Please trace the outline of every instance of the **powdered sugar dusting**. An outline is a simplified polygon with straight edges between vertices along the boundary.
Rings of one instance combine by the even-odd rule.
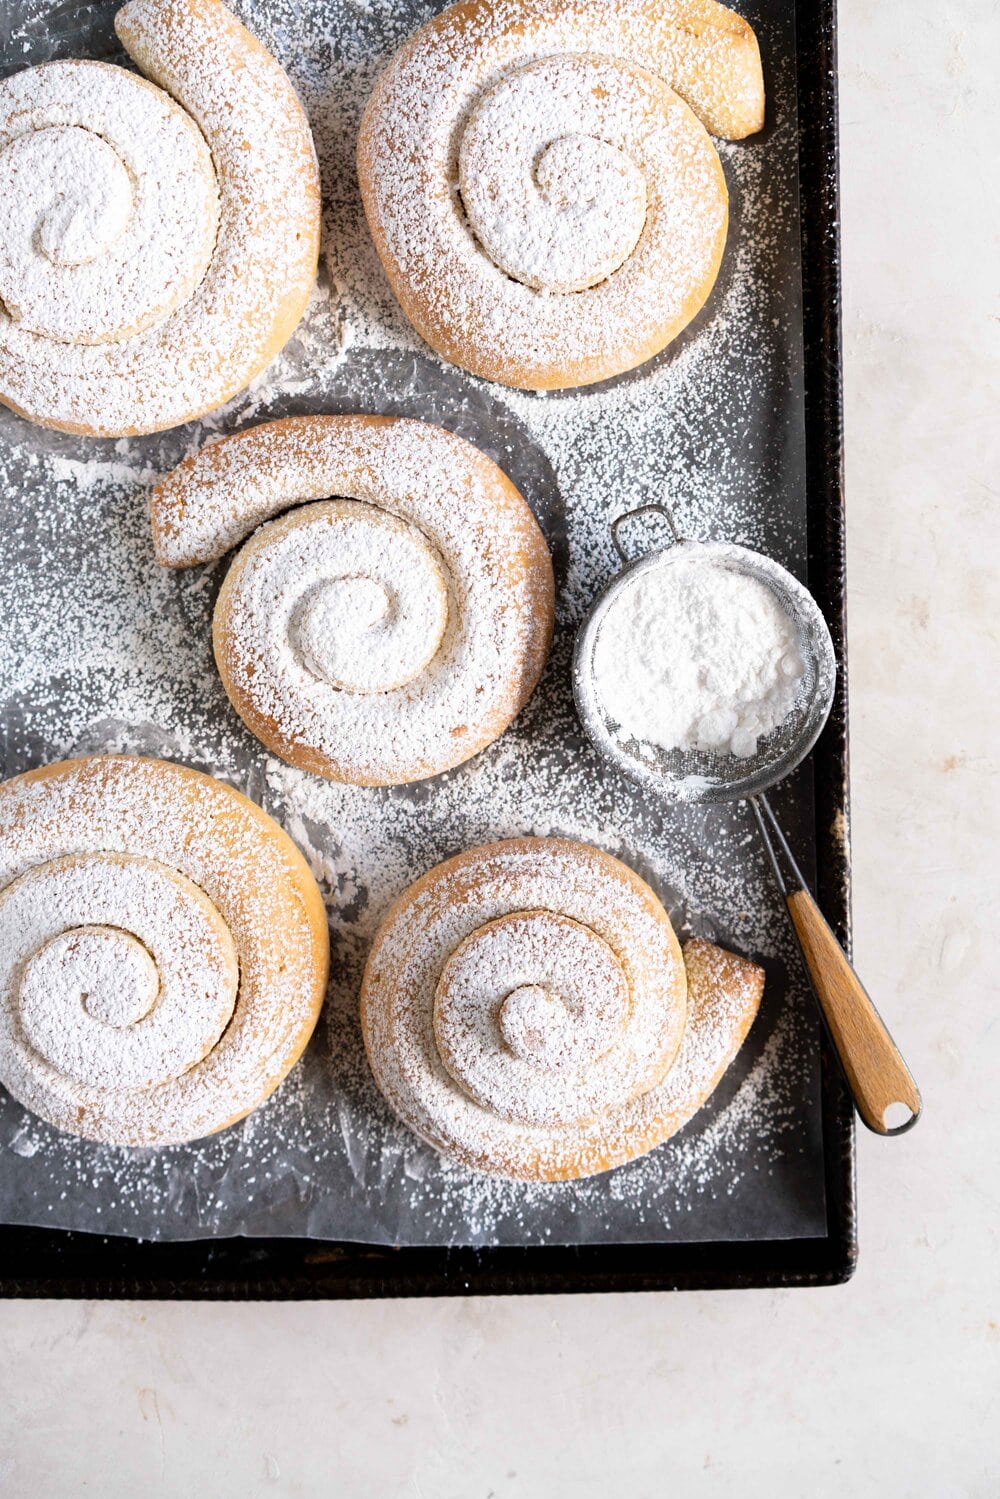
[[[392,784],[426,777],[468,759],[501,733],[531,693],[544,664],[551,632],[553,583],[547,548],[530,511],[502,474],[481,452],[439,428],[419,423],[316,418],[261,426],[215,447],[166,478],[153,495],[152,516],[159,554],[167,560],[208,556],[242,527],[313,495],[334,494],[348,499],[292,509],[256,533],[230,568],[214,614],[216,651],[230,696],[249,725],[274,750],[325,775],[362,784]],[[335,590],[365,582],[382,591],[374,618],[317,655]]]
[[[288,68],[310,114],[323,170],[329,276],[286,352],[246,396],[194,427],[148,439],[99,444],[28,428],[1,410],[0,604],[6,624],[0,662],[9,772],[77,750],[121,749],[168,756],[216,772],[264,802],[305,852],[324,891],[334,936],[334,974],[324,1022],[302,1061],[272,1098],[239,1126],[191,1147],[128,1153],[67,1140],[8,1102],[0,1108],[0,1203],[7,1218],[167,1238],[246,1231],[407,1243],[619,1242],[756,1237],[824,1231],[816,1026],[782,913],[744,813],[727,807],[661,809],[615,773],[603,771],[579,731],[569,688],[571,634],[615,564],[606,524],[619,511],[670,492],[684,534],[742,540],[804,574],[794,81],[789,7],[755,3],[752,18],[769,62],[769,131],[765,139],[721,150],[733,209],[727,257],[707,310],[665,357],[613,385],[545,399],[487,387],[431,360],[389,291],[365,226],[352,165],[358,122],[375,74],[429,8],[319,0],[308,6],[240,0],[237,11]],[[150,483],[216,434],[289,412],[364,411],[423,417],[473,441],[505,469],[539,517],[557,562],[557,639],[541,686],[509,732],[468,765],[427,783],[391,791],[337,786],[263,755],[227,704],[211,654],[211,610],[223,568],[208,566],[170,574],[154,562],[144,501]],[[693,1123],[642,1161],[575,1185],[523,1186],[451,1166],[394,1120],[375,1087],[361,1045],[356,1006],[364,960],[389,903],[418,875],[461,849],[524,833],[561,834],[604,847],[639,871],[665,901],[679,935],[699,934],[761,960],[768,971],[761,1013],[732,1066]],[[16,65],[42,59],[57,28],[45,0],[29,0],[17,33]],[[810,784],[805,770],[776,798],[790,838],[808,861]],[[105,35],[94,45],[74,35],[61,41],[68,54],[109,56]]]
[[[605,711],[618,726],[621,736],[663,750],[703,750],[744,759],[755,755],[759,742],[784,722],[802,693],[804,673],[796,624],[765,583],[695,549],[672,565],[653,567],[636,575],[609,609],[596,637],[593,662],[595,689]]]
[[[756,51],[735,28],[728,31],[702,14],[692,29],[680,3],[670,11],[633,5],[554,5],[503,0],[451,10],[416,34],[378,81],[361,125],[358,159],[369,222],[390,280],[413,323],[433,347],[476,374],[532,390],[587,384],[631,368],[666,346],[702,307],[718,271],[727,225],[726,187],[715,149],[695,113],[668,85],[679,79],[678,48],[683,44],[710,77],[728,43],[745,64],[749,90]],[[682,81],[696,103],[706,90],[694,61],[694,76]],[[733,133],[743,134],[761,124],[759,102],[752,121]]]
[[[432,1010],[434,1043],[449,1075],[479,1108],[510,1124],[553,1128],[598,1122],[661,1079],[673,1059],[685,1024],[686,1007],[676,947],[657,918],[610,864],[594,870],[591,851],[549,841],[471,857],[465,884],[442,870],[417,909],[397,911],[389,932],[382,931],[368,971],[366,1035],[380,1079],[411,1074],[427,1062],[401,1051],[428,1045],[427,1010]],[[449,1096],[446,1122],[433,1117],[437,1098],[423,1097],[428,1122],[418,1121],[417,1131],[440,1139],[456,1130],[452,1154],[469,1149],[460,1127],[468,1108]],[[490,1137],[491,1168],[504,1175],[513,1167],[503,1125],[491,1136],[489,1120],[478,1120],[479,1128]],[[602,892],[604,920],[596,930],[584,901],[589,881]],[[439,906],[452,901],[465,935],[454,945],[455,929],[441,925]],[[387,973],[398,966],[400,984],[392,994],[386,992]],[[516,1051],[505,1041],[513,1028]],[[507,901],[526,910],[504,911]],[[526,1012],[525,989],[533,997]]]
[[[84,60],[54,63],[13,76],[0,90],[0,302],[21,331],[63,343],[117,343],[161,321],[190,297],[210,262],[218,225],[218,189],[209,149],[195,123],[169,96],[124,70]]]
[[[44,426],[111,435],[168,428],[217,407],[252,380],[290,336],[310,294],[318,246],[318,187],[312,141],[298,102],[279,65],[245,35],[219,0],[172,6],[165,0],[131,0],[116,21],[133,58],[177,103],[141,79],[99,63],[62,62],[16,75],[0,85],[0,198],[6,204],[0,226],[21,231],[0,259],[0,398]],[[115,222],[95,221],[87,180],[110,173],[127,202]],[[30,243],[39,213],[50,232],[34,254]],[[67,126],[78,132],[69,151],[51,135]],[[75,217],[58,227],[51,216],[76,202]],[[58,240],[70,256],[83,262],[61,265]],[[69,192],[63,175],[82,175]]]
[[[0,968],[12,1039],[18,1019],[29,1044],[61,1077],[82,1086],[73,1103],[85,1108],[87,1089],[147,1089],[168,1082],[201,1060],[218,1040],[232,1016],[238,984],[238,959],[227,927],[196,886],[150,860],[100,855],[49,861],[26,872],[0,895]]]
[[[60,1129],[120,1145],[162,1144],[202,1136],[243,1115],[276,1085],[310,1033],[325,980],[325,953],[315,946],[308,918],[309,882],[291,845],[248,803],[221,784],[150,760],[99,758],[68,762],[45,775],[12,780],[0,788],[0,1077],[15,1097]],[[124,974],[124,989],[108,992],[108,944]]]
[[[517,840],[470,852],[434,870],[394,906],[368,957],[362,993],[362,1020],[369,1057],[381,1088],[410,1127],[448,1154],[478,1169],[526,1179],[574,1179],[629,1160],[673,1133],[696,1110],[744,1037],[758,1006],[763,973],[717,952],[694,968],[691,1000],[677,944],[656,898],[625,868],[601,853],[563,840]],[[528,1058],[511,1053],[499,1035],[499,1006],[528,985],[550,992],[552,1002],[572,1005],[574,1026],[594,1055],[577,1055],[573,1069],[548,1063],[536,1044]],[[592,1015],[595,942],[608,949],[621,969],[627,993],[616,1023]]]

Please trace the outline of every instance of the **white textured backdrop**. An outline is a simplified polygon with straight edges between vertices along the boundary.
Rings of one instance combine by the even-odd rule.
[[[924,1091],[926,1116],[914,1134],[895,1141],[859,1139],[862,1262],[850,1286],[815,1292],[313,1305],[7,1304],[0,1309],[0,1494],[16,1499],[97,1493],[107,1496],[341,1496],[345,1499],[601,1499],[608,1494],[926,1499],[1000,1494],[1000,1279],[996,1080],[1000,1054],[997,981],[998,811],[997,507],[1000,502],[997,134],[1000,15],[994,0],[842,0],[840,23],[856,948],[858,965],[897,1033]]]

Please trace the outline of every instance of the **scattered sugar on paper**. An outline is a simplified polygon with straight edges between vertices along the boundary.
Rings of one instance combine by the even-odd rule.
[[[768,961],[771,993],[780,992],[792,949],[748,826],[737,811],[685,808],[666,815],[614,774],[602,778],[577,726],[567,681],[572,629],[615,564],[607,523],[619,511],[670,493],[685,533],[759,546],[798,571],[805,565],[801,503],[774,507],[789,427],[800,421],[798,386],[790,380],[797,315],[780,282],[786,266],[782,227],[795,212],[794,86],[787,59],[773,56],[772,133],[765,147],[720,146],[732,194],[732,226],[724,270],[706,312],[672,350],[636,374],[583,393],[542,397],[488,388],[431,358],[390,295],[361,215],[351,157],[358,119],[377,66],[414,24],[403,8],[321,2],[311,7],[237,5],[240,14],[287,63],[311,116],[326,188],[326,275],[292,344],[249,392],[198,425],[147,439],[98,444],[32,428],[0,412],[0,481],[6,496],[0,591],[7,628],[0,664],[7,774],[73,752],[118,748],[186,760],[242,787],[276,813],[310,859],[330,909],[336,959],[326,1020],[306,1058],[268,1104],[235,1129],[190,1147],[158,1153],[105,1151],[56,1134],[16,1109],[3,1115],[11,1154],[31,1166],[34,1200],[16,1205],[24,1216],[149,1236],[246,1231],[305,1232],[404,1242],[472,1242],[646,1237],[697,1232],[698,1206],[739,1193],[741,1175],[781,1169],[804,1148],[802,1094],[815,1062],[800,984],[764,1015],[715,1101],[687,1132],[642,1162],[571,1188],[518,1188],[442,1163],[389,1116],[369,1077],[356,1022],[357,987],[367,947],[390,900],[425,868],[466,846],[524,832],[564,834],[602,845],[634,865],[665,898],[680,932],[716,937]],[[154,565],[144,505],[148,481],[218,434],[290,410],[392,410],[436,420],[483,446],[509,472],[537,512],[554,550],[559,588],[557,639],[543,684],[512,730],[473,763],[427,784],[374,792],[325,783],[267,758],[229,710],[211,657],[211,606],[226,564],[171,575]],[[21,31],[36,62],[46,54],[49,6],[30,4]]]

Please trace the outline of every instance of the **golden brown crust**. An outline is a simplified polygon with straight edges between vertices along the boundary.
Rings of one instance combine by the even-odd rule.
[[[237,394],[272,363],[300,323],[313,289],[319,257],[321,225],[321,185],[310,125],[303,107],[288,79],[284,77],[283,101],[283,132],[294,145],[293,181],[285,185],[285,204],[302,206],[287,210],[282,232],[287,243],[295,246],[295,255],[266,288],[267,307],[246,310],[247,320],[255,318],[267,331],[256,352],[254,363],[238,384],[236,374],[215,404],[222,404]],[[191,21],[216,28],[226,40],[229,67],[234,77],[250,63],[269,73],[281,73],[276,60],[264,46],[219,0],[172,0],[162,23],[165,38],[176,35],[179,48]],[[119,11],[114,21],[117,34],[137,64],[170,93],[173,76],[161,65],[159,40],[154,46],[142,24],[133,24],[132,15],[150,0],[133,0]],[[190,420],[200,413],[193,412],[182,420]]]
[[[739,139],[761,128],[765,104],[757,39],[744,19],[711,0],[647,0],[643,3],[535,0],[464,0],[426,23],[399,51],[374,87],[358,136],[358,173],[370,229],[394,294],[419,333],[442,357],[487,379],[533,391],[581,386],[624,372],[649,360],[677,336],[704,304],[719,273],[729,214],[725,178],[706,131]],[[456,203],[454,185],[473,107],[519,69],[544,65],[549,74],[561,56],[592,72],[591,90],[628,100],[633,126],[607,125],[605,133],[646,174],[649,202],[645,228],[621,268],[584,290],[563,294],[532,291],[487,252]],[[546,76],[539,99],[553,97],[553,78]]]
[[[199,772],[172,763],[114,755],[87,757],[40,767],[0,786],[0,954],[10,946],[3,932],[4,902],[23,874],[56,871],[69,854],[93,862],[99,877],[103,860],[121,866],[126,878],[139,879],[146,862],[189,879],[203,893],[235,944],[240,986],[231,1019],[213,1049],[180,1074],[149,1090],[100,1090],[63,1076],[27,1044],[17,1022],[17,985],[0,993],[0,1062],[6,1087],[28,1107],[57,1126],[93,1139],[134,1146],[174,1143],[222,1130],[256,1108],[281,1083],[308,1043],[322,1007],[329,965],[328,927],[321,893],[303,858],[287,835],[263,810],[233,788]],[[136,935],[143,942],[141,900],[135,909]]]
[[[116,16],[116,31],[147,78],[141,84],[161,100],[166,93],[194,123],[212,153],[220,218],[207,268],[188,296],[138,333],[90,345],[30,333],[7,319],[0,328],[0,400],[37,425],[90,436],[127,436],[160,430],[200,417],[237,394],[270,363],[291,336],[304,311],[315,280],[320,234],[320,183],[310,129],[300,102],[280,65],[219,0],[131,0]],[[0,136],[23,133],[28,117],[39,134],[52,122],[77,123],[89,138],[109,137],[125,161],[134,153],[142,128],[117,101],[115,79],[137,86],[134,74],[116,67],[85,62],[48,64],[0,83]],[[30,111],[32,83],[58,68],[67,80],[66,97]],[[72,89],[73,66],[85,80],[102,68],[110,80],[107,100],[89,84]],[[155,236],[143,251],[152,263],[163,252]],[[165,192],[163,218],[172,212],[172,197]],[[148,262],[139,260],[131,269],[139,276]],[[144,137],[159,139],[151,126]]]
[[[665,911],[653,892],[633,871],[603,851],[567,840],[525,838],[471,850],[430,870],[397,898],[383,919],[366,965],[361,994],[361,1025],[374,1077],[393,1108],[410,1128],[442,1153],[478,1171],[529,1181],[570,1180],[608,1170],[646,1153],[681,1128],[706,1101],[740,1047],[757,1012],[763,987],[762,969],[701,939],[688,942],[682,956]],[[518,910],[552,911],[590,928],[616,952],[628,977],[634,1017],[650,999],[659,1006],[663,1025],[680,1025],[664,1071],[639,1097],[629,1097],[627,1088],[600,1119],[567,1127],[541,1127],[489,1112],[474,1101],[433,1041],[437,989],[447,961],[470,933],[486,931],[505,913]],[[485,982],[485,1012],[469,1011],[468,1030],[479,1073],[485,1052],[494,1090],[510,1086],[505,1099],[516,1115],[526,1074],[515,1070],[496,1035],[496,1003],[507,983],[505,968]],[[519,970],[513,983],[552,982],[552,953],[542,980]],[[591,1024],[590,1016],[577,1016],[576,1024]],[[563,1084],[550,1073],[554,1089]]]
[[[528,505],[502,470],[473,445],[426,423],[363,415],[290,418],[248,430],[210,446],[183,463],[157,485],[150,504],[156,560],[170,567],[216,558],[257,525],[262,526],[235,558],[218,596],[212,630],[216,659],[227,693],[249,730],[283,760],[326,778],[364,785],[398,784],[438,773],[473,757],[502,733],[528,700],[545,664],[554,623],[554,585],[548,548]],[[296,600],[344,574],[328,534],[340,525],[372,523],[370,508],[403,521],[420,548],[434,551],[448,580],[450,619],[442,644],[428,664],[400,689],[364,696],[336,691],[303,668],[295,638]],[[333,495],[358,504],[336,504]]]
[[[686,102],[712,136],[735,141],[759,132],[764,126],[765,96],[759,43],[747,19],[715,0],[511,0],[461,0],[433,17],[400,48],[395,58],[403,58],[429,37],[445,37],[448,46],[477,47],[485,35],[492,38],[501,32],[512,38],[530,40],[551,23],[582,24],[589,28],[594,44],[581,50],[604,52],[605,27],[617,30],[622,55],[659,76]]]

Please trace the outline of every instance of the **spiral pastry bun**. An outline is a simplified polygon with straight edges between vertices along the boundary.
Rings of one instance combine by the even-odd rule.
[[[642,1155],[674,1133],[701,1107],[736,1054],[757,1012],[763,985],[762,969],[703,940],[688,941],[682,953],[666,913],[653,891],[625,865],[598,849],[564,839],[522,838],[475,849],[435,867],[395,900],[376,935],[361,985],[361,1020],[367,1053],[377,1083],[400,1119],[441,1153],[479,1171],[522,1180],[555,1181],[594,1175]]]
[[[417,332],[444,358],[492,381],[534,390],[586,385],[636,367],[666,347],[704,305],[718,274],[727,234],[728,200],[723,170],[709,134],[739,139],[761,128],[765,106],[757,38],[744,20],[713,0],[462,0],[425,24],[397,53],[374,88],[362,121],[358,147],[359,178],[368,222],[391,287]]]
[[[87,435],[120,436],[167,428],[201,416],[245,388],[285,344],[302,316],[314,281],[318,256],[320,199],[318,173],[309,125],[284,70],[218,0],[131,0],[114,18],[119,39],[148,79],[97,61],[55,61],[0,82],[0,400],[38,424]]]
[[[53,764],[0,785],[0,1081],[19,1102],[54,1126],[89,1139],[125,1146],[167,1145],[211,1134],[242,1118],[271,1094],[298,1059],[312,1034],[323,1000],[329,964],[328,932],[321,894],[300,853],[274,821],[236,790],[201,773],[157,760],[99,756]]]
[[[422,422],[368,416],[290,418],[252,428],[206,448],[165,477],[153,491],[151,514],[156,557],[165,566],[180,567],[215,559],[260,526],[233,561],[217,599],[213,632],[217,666],[232,703],[251,731],[282,760],[331,779],[366,785],[392,785],[425,778],[468,760],[501,734],[527,701],[544,666],[553,628],[554,584],[547,546],[527,504],[501,470],[472,444]]]

